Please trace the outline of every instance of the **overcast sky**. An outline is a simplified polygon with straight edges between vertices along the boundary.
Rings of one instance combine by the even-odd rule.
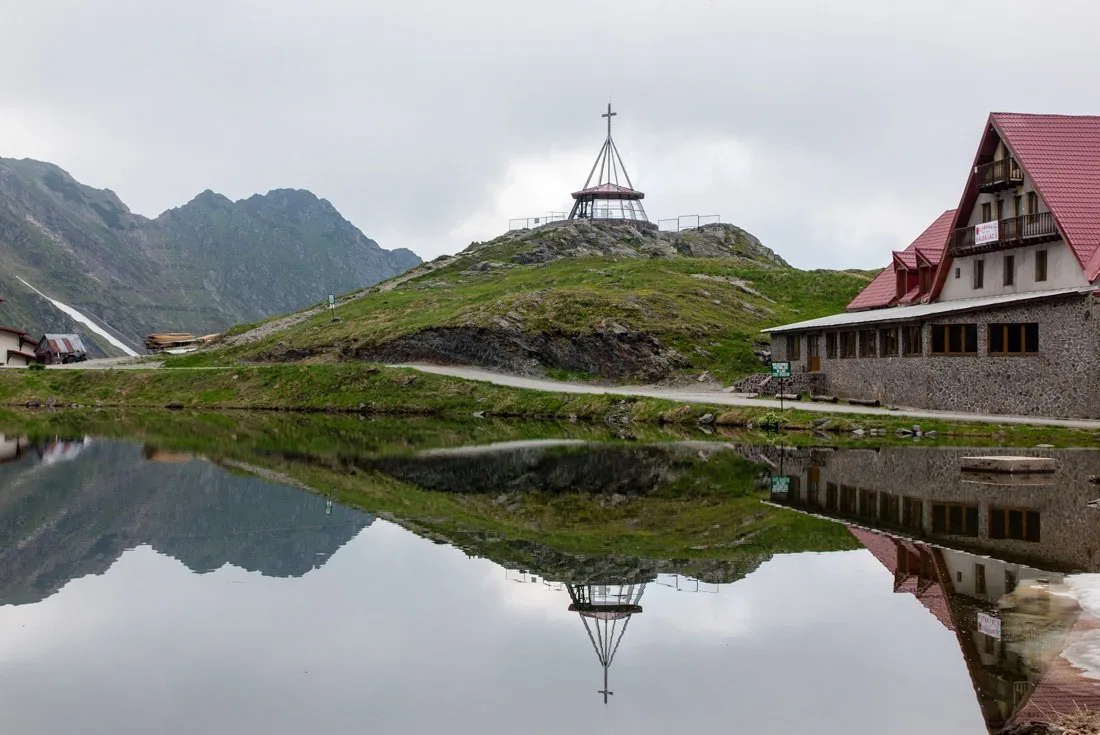
[[[741,2],[730,0],[563,0],[548,4],[513,0],[310,0],[0,0],[0,157],[35,157],[57,163],[86,184],[113,189],[136,212],[153,217],[209,188],[236,199],[282,187],[307,188],[324,197],[383,247],[407,246],[426,259],[502,233],[510,220],[568,208],[603,140],[602,112],[610,98],[617,110],[615,139],[652,219],[710,213],[747,229],[799,267],[875,267],[910,241],[943,210],[955,206],[989,111],[1100,113],[1095,91],[1100,72],[1100,3],[1090,0],[976,2],[938,1]]]

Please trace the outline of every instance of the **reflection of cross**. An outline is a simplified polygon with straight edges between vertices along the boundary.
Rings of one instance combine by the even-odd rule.
[[[607,118],[608,122],[608,138],[612,137],[611,136],[611,118],[619,114],[612,112],[612,107],[609,102],[607,113],[600,116]]]
[[[598,691],[598,693],[603,694],[604,703],[607,704],[609,695],[614,695],[614,692],[608,690],[608,666],[604,666],[604,689]]]

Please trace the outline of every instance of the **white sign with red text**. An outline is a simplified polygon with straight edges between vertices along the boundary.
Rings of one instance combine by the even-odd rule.
[[[999,225],[998,221],[993,221],[982,223],[975,226],[974,240],[975,245],[979,245],[999,241]]]

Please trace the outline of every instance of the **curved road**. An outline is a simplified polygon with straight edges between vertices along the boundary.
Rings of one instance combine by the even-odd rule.
[[[422,364],[400,364],[391,367],[411,368],[422,372],[490,383],[503,386],[548,392],[576,394],[605,394],[656,398],[689,403],[700,403],[717,405],[779,408],[780,404],[777,400],[752,398],[742,394],[650,386],[606,386],[518,376],[479,368]],[[932,419],[975,422],[1006,425],[1027,425],[1100,430],[1100,421],[1091,420],[984,414],[902,408],[896,410],[848,405],[788,401],[783,405],[801,410],[829,414],[900,417],[925,420]],[[160,362],[146,362],[138,358],[108,358],[67,365],[52,366],[52,369],[163,369]],[[226,368],[166,368],[171,369],[197,370],[227,369]]]
[[[649,386],[604,386],[516,376],[477,368],[420,364],[404,364],[393,366],[410,368],[429,373],[491,383],[504,386],[551,392],[579,394],[607,394],[656,398],[690,403],[779,408],[780,404],[778,400],[751,398],[743,394],[731,394],[719,391],[697,391]],[[836,404],[785,401],[784,406],[830,414],[866,415],[979,422],[1008,425],[1031,425],[1100,430],[1100,421],[1089,420],[982,414],[901,408],[897,410]]]

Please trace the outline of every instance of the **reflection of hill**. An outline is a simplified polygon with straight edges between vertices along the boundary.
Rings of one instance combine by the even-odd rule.
[[[628,446],[592,444],[567,446],[518,445],[485,447],[483,451],[462,450],[430,452],[411,456],[382,458],[369,463],[372,468],[427,489],[460,493],[566,492],[635,495],[645,493],[669,483],[699,463],[698,446],[676,444]],[[720,450],[720,445],[711,445],[705,453],[710,454]]]
[[[114,442],[94,442],[69,461],[52,464],[39,463],[32,452],[26,460],[0,466],[0,604],[23,604],[42,600],[76,577],[105,572],[125,550],[145,544],[176,558],[198,574],[229,564],[274,577],[300,576],[328,560],[334,552],[374,520],[370,515],[338,506],[327,516],[324,498],[250,477],[233,475],[202,460],[170,463],[146,461],[140,446]]]

